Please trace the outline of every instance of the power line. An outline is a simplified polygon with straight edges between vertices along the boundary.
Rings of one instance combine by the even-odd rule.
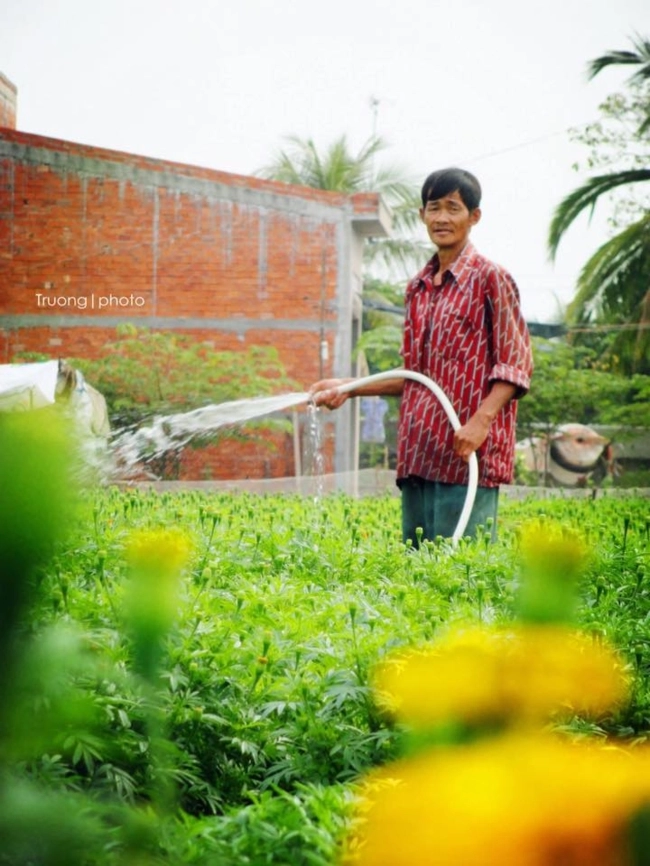
[[[568,133],[574,130],[585,128],[593,123],[593,121],[589,121],[577,125],[573,125],[557,131],[533,138],[499,149],[495,150],[470,158],[466,158],[458,162],[470,163],[479,161],[504,154],[536,144]]]
[[[607,331],[623,331],[628,330],[633,331],[650,329],[650,322],[641,322],[639,323],[605,324],[597,324],[577,326],[571,326],[567,328],[568,332],[576,333],[578,332]]]
[[[561,336],[571,333],[586,333],[616,331],[634,331],[650,329],[650,322],[609,324],[586,324],[571,326],[561,323],[549,323],[528,321],[527,325],[531,335],[547,337]],[[362,297],[362,304],[363,308],[404,316],[404,309],[398,306]]]

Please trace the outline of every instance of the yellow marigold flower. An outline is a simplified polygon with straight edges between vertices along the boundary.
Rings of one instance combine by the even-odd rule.
[[[139,672],[148,677],[154,676],[160,655],[162,640],[170,629],[177,615],[181,572],[189,557],[191,548],[188,538],[178,530],[141,530],[132,534],[126,552],[130,573],[125,596],[124,613],[132,638],[135,665]]]
[[[588,561],[588,547],[580,535],[548,520],[538,520],[523,527],[520,534],[521,580],[518,595],[519,616],[523,621],[544,622],[567,622],[573,619],[577,602],[578,580]]]
[[[451,721],[473,724],[513,720],[541,720],[564,714],[600,715],[625,701],[628,689],[628,679],[621,662],[610,647],[581,632],[557,625],[527,625],[503,629],[469,627],[453,631],[436,643],[389,658],[375,672],[374,685],[379,703],[398,719],[416,727],[430,726]]]
[[[536,570],[544,569],[570,577],[579,574],[588,559],[588,548],[584,539],[577,533],[549,520],[536,520],[525,525],[520,534],[520,549],[525,566]]]
[[[403,760],[371,774],[361,787],[356,813],[342,860],[343,866],[559,866],[626,866],[630,863],[626,835],[630,820],[640,808],[650,803],[650,751],[646,746],[628,751],[540,736],[534,737],[511,736],[480,741],[470,746],[429,752],[414,759]]]
[[[162,529],[158,530],[141,530],[131,534],[126,550],[127,559],[133,571],[154,573],[158,575],[177,575],[188,561],[191,550],[191,546],[187,536],[179,531],[171,529]]]

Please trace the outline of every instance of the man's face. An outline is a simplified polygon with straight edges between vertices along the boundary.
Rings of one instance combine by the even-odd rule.
[[[439,250],[460,251],[465,245],[469,237],[471,228],[480,220],[481,212],[479,208],[469,211],[457,190],[439,199],[428,201],[425,207],[420,209],[420,216],[427,229],[429,237]]]

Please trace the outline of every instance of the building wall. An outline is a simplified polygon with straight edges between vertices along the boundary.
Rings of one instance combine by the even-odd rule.
[[[275,345],[289,375],[306,386],[321,376],[351,374],[354,319],[360,312],[354,294],[361,289],[360,262],[364,236],[385,233],[387,216],[377,195],[351,197],[54,140],[0,128],[0,363],[10,362],[21,351],[38,351],[57,357],[98,357],[120,323],[130,321],[144,327],[184,331],[220,350]],[[334,439],[347,439],[352,428],[351,414],[343,412],[335,422]],[[246,473],[251,477],[268,475],[270,457],[264,456]],[[344,443],[336,453],[347,453]]]

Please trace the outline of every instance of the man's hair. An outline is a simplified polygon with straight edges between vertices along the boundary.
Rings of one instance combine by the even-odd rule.
[[[422,199],[422,206],[426,207],[427,202],[437,200],[457,191],[466,207],[471,211],[480,206],[482,190],[479,182],[475,176],[466,170],[458,168],[446,168],[431,173],[424,182],[421,193]]]

